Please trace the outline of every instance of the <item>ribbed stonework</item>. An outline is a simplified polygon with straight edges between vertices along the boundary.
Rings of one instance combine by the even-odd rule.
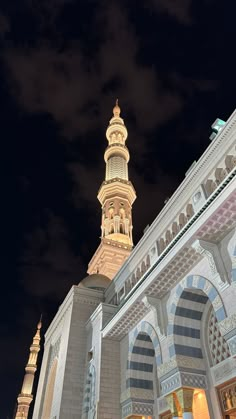
[[[89,264],[88,269],[88,274],[99,273],[105,275],[112,279],[129,255],[133,246],[132,231],[133,227],[132,222],[132,205],[136,198],[136,193],[132,184],[129,180],[128,173],[129,152],[126,146],[126,140],[128,135],[126,127],[123,120],[120,116],[120,109],[117,99],[113,112],[113,116],[110,121],[106,133],[106,137],[108,141],[108,146],[105,151],[104,158],[106,165],[106,170],[105,179],[100,188],[98,194],[98,198],[102,207],[101,236],[101,242]]]
[[[38,354],[40,350],[40,330],[42,325],[40,320],[37,326],[37,330],[32,343],[30,347],[30,352],[28,362],[25,369],[25,374],[23,383],[21,391],[17,399],[17,411],[14,419],[27,419],[29,411],[30,403],[32,402],[33,398],[32,392],[35,373],[37,369],[37,362]]]

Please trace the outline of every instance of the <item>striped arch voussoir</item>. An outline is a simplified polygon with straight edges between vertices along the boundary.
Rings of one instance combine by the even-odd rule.
[[[169,345],[169,349],[170,357],[177,355],[181,355],[200,359],[203,358],[200,339],[201,321],[205,306],[209,299],[213,307],[217,321],[220,322],[226,318],[226,312],[220,295],[212,283],[205,278],[197,275],[192,275],[183,279],[177,287],[168,313],[169,319],[168,325]],[[197,292],[202,290],[202,293]]]
[[[226,318],[226,314],[223,302],[216,288],[210,281],[203,277],[198,275],[190,275],[182,280],[178,286],[175,293],[174,298],[174,303],[171,304],[170,313],[175,314],[178,305],[179,299],[184,290],[189,289],[202,290],[204,294],[208,297],[214,309],[216,317],[219,322]]]
[[[157,366],[162,364],[162,358],[160,345],[158,336],[155,330],[151,324],[145,321],[142,321],[134,330],[131,334],[130,339],[129,349],[128,356],[128,361],[131,361],[132,354],[133,352],[133,348],[135,344],[136,339],[140,332],[145,333],[150,337],[154,348],[155,353],[155,357]]]
[[[223,302],[221,297],[215,286],[207,279],[202,276],[198,275],[190,275],[182,280],[177,288],[176,293],[176,297],[179,298],[182,293],[186,288],[190,289],[201,290],[209,299],[214,309],[216,318],[217,318],[218,322],[222,321],[226,318],[226,314]],[[171,307],[171,311],[173,314],[173,307]]]

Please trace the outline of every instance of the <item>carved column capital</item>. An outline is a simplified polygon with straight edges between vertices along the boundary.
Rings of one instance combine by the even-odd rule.
[[[179,402],[175,393],[171,393],[166,396],[165,397],[170,410],[173,417],[182,417],[182,413],[181,408]]]
[[[161,300],[153,297],[148,296],[144,296],[142,300],[146,307],[153,311],[157,328],[159,333],[160,339],[163,339],[167,334],[167,314],[166,307]]]
[[[225,266],[220,250],[217,244],[209,242],[202,240],[196,240],[193,244],[192,242],[192,247],[195,251],[204,256],[205,256],[208,261],[211,271],[213,276],[218,276],[218,282],[220,286],[224,283],[230,283],[231,281],[231,270],[229,273]]]
[[[193,398],[194,390],[194,389],[185,388],[181,388],[176,391],[176,395],[177,397],[183,413],[185,412],[189,412],[192,413]]]

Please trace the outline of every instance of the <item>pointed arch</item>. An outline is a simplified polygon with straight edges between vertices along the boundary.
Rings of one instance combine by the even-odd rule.
[[[215,316],[218,322],[219,322],[226,318],[226,311],[222,299],[214,285],[204,277],[196,275],[191,275],[182,280],[175,290],[175,294],[171,300],[173,301],[169,308],[168,317],[169,315],[168,335],[172,335],[173,338],[170,344],[169,349],[170,357],[177,355],[182,355],[194,358],[203,359],[200,337],[201,323],[202,316],[207,302],[210,301],[214,310]]]
[[[143,416],[150,415],[152,418],[156,408],[156,401],[160,391],[157,374],[157,365],[160,365],[161,361],[161,356],[159,340],[154,328],[147,321],[142,321],[129,335],[129,344],[127,364],[126,375],[126,396],[127,398],[125,402],[126,406],[129,406],[129,415],[134,415],[136,418],[137,410],[137,405],[139,414]]]
[[[138,324],[131,334],[129,340],[130,340],[128,357],[128,361],[130,361],[132,356],[133,350],[134,345],[138,334],[142,332],[147,334],[150,338],[154,348],[156,364],[158,367],[162,362],[162,357],[160,344],[158,336],[155,330],[151,324],[145,321],[142,321],[142,322]]]

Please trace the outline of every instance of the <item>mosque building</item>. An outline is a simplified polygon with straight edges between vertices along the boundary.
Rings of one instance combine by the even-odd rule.
[[[150,226],[146,229],[139,243],[133,248],[132,229],[132,205],[136,198],[136,193],[128,174],[129,151],[126,145],[128,133],[117,101],[106,132],[108,144],[104,156],[106,165],[105,178],[98,192],[98,198],[101,205],[101,241],[88,266],[88,276],[72,287],[60,307],[45,335],[44,352],[32,419],[210,419],[236,419],[236,167],[236,110],[226,122],[217,119],[212,126],[213,132],[209,146],[199,160],[192,165],[183,181]],[[37,344],[33,344],[32,359],[26,367],[26,376],[19,399],[16,419],[28,417],[28,410],[32,395],[32,380],[36,365],[40,336],[38,327]]]

